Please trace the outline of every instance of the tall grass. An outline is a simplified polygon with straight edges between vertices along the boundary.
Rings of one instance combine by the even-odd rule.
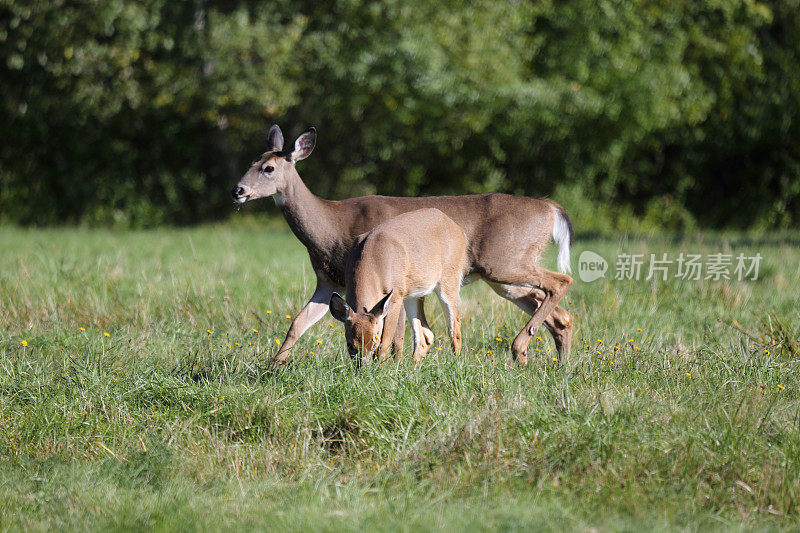
[[[0,431],[0,529],[98,528],[231,529],[264,526],[304,529],[532,528],[585,529],[776,527],[790,529],[800,527],[800,423],[797,291],[800,257],[794,232],[766,239],[737,234],[700,234],[686,240],[657,235],[620,239],[582,237],[577,241],[574,258],[587,248],[610,259],[617,253],[741,252],[764,255],[759,281],[615,281],[612,274],[591,284],[576,281],[565,302],[578,321],[571,362],[558,367],[546,330],[531,344],[529,368],[510,368],[508,344],[525,321],[523,313],[478,284],[464,288],[464,356],[451,355],[438,305],[429,306],[437,339],[428,359],[415,371],[409,361],[355,368],[346,352],[340,327],[327,316],[298,343],[292,364],[273,373],[264,365],[314,286],[303,247],[285,230],[256,226],[216,226],[193,229],[121,233],[91,230],[0,230]]]

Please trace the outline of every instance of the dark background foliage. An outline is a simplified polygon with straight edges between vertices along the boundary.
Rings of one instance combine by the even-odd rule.
[[[587,221],[601,211],[612,226],[634,219],[677,229],[696,226],[797,227],[800,217],[800,0],[765,1],[673,0],[652,1],[571,0],[567,2],[358,1],[227,1],[107,0],[28,2],[0,2],[0,220],[24,224],[84,223],[141,226],[221,219],[232,213],[227,191],[263,147],[266,128],[279,122],[290,139],[312,124],[319,129],[318,147],[299,171],[315,193],[333,198],[373,193],[408,195],[501,191],[556,198]]]

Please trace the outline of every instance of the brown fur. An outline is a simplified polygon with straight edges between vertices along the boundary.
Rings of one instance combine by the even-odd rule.
[[[318,280],[317,287],[310,301],[296,317],[276,357],[276,361],[284,361],[298,338],[326,313],[330,296],[345,285],[345,275],[348,253],[355,238],[398,214],[424,208],[437,208],[462,228],[467,238],[467,274],[485,279],[497,293],[533,315],[511,345],[514,358],[522,364],[527,362],[527,346],[542,322],[551,331],[561,361],[568,359],[572,333],[572,316],[556,304],[573,282],[570,276],[550,271],[537,265],[536,261],[551,239],[555,209],[564,209],[553,201],[493,193],[460,196],[414,197],[367,196],[334,201],[318,198],[306,187],[295,168],[295,162],[310,155],[316,133],[312,128],[298,138],[292,153],[282,152],[283,138],[279,136],[280,144],[271,145],[259,161],[255,162],[232,191],[234,198],[240,202],[273,195],[292,231],[306,247]],[[275,143],[280,130],[274,125],[270,135],[270,143]],[[268,176],[260,171],[265,166],[275,167]],[[396,342],[402,347],[401,327]]]
[[[381,360],[387,355],[403,306],[414,334],[414,347],[413,360],[418,363],[422,360],[433,342],[433,334],[419,309],[423,309],[425,295],[435,291],[448,319],[448,327],[454,352],[460,355],[461,347],[460,319],[458,312],[458,297],[463,274],[467,266],[466,252],[467,240],[462,228],[437,209],[428,208],[400,214],[378,225],[368,232],[357,237],[348,256],[345,274],[346,303],[336,293],[331,299],[331,311],[333,316],[345,324],[345,334],[350,353],[354,355],[359,352],[369,356],[379,347]],[[396,351],[395,356],[399,360],[401,353]]]

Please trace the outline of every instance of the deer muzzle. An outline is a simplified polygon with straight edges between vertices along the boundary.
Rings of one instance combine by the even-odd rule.
[[[244,203],[250,198],[249,189],[245,187],[236,185],[232,188],[231,193],[234,201],[238,203]]]

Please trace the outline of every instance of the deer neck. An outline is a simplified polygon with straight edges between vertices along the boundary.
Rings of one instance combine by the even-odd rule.
[[[280,208],[291,230],[308,249],[313,256],[315,252],[324,254],[324,250],[319,250],[333,226],[330,216],[328,202],[314,195],[307,187],[295,170],[287,185],[282,192],[275,195],[275,202]]]
[[[372,309],[385,294],[385,289],[394,288],[394,281],[391,270],[384,261],[376,260],[374,249],[371,249],[364,238],[358,237],[353,245],[352,253],[355,259],[349,264],[351,269],[346,275],[351,276],[346,283],[348,303],[352,308],[357,308],[359,312]],[[402,296],[398,293],[394,296]]]

